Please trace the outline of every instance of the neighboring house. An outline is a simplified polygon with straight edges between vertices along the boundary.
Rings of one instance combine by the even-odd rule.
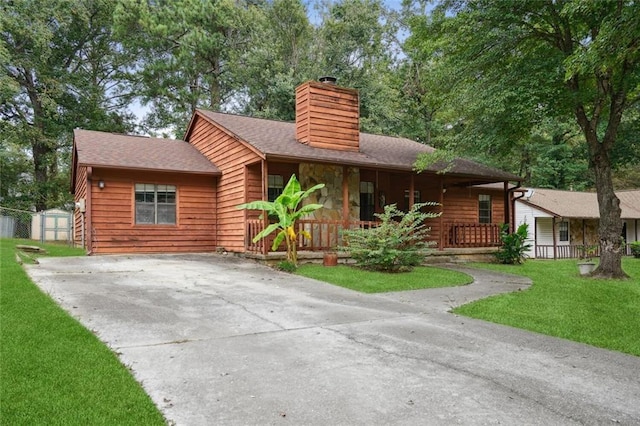
[[[265,242],[252,243],[252,239],[269,221],[257,212],[237,209],[236,205],[257,199],[272,200],[277,196],[292,174],[296,174],[305,189],[319,182],[327,185],[308,201],[322,203],[325,207],[300,223],[314,238],[300,242],[302,250],[328,250],[340,244],[340,229],[375,226],[374,213],[383,211],[384,205],[395,203],[403,210],[418,202],[435,201],[443,205],[431,209],[443,213],[441,217],[429,221],[432,238],[439,249],[454,247],[489,247],[499,245],[500,223],[511,223],[512,197],[509,182],[520,182],[520,177],[464,159],[456,159],[445,174],[438,173],[444,165],[436,165],[421,174],[413,170],[414,161],[421,152],[432,152],[433,148],[407,139],[359,132],[359,103],[357,91],[322,82],[307,82],[296,89],[296,123],[291,123],[199,110],[193,115],[182,141],[158,139],[81,130],[74,132],[72,188],[77,203],[75,240],[82,243],[90,253],[208,251],[223,249],[232,252],[268,253]]]
[[[521,198],[516,197],[515,208],[516,226],[525,223],[529,224],[529,240],[531,244],[530,257],[543,258],[577,258],[582,256],[586,247],[597,251],[599,246],[598,226],[600,217],[596,193],[532,188],[523,193]],[[620,199],[621,215],[623,222],[623,229],[621,237],[627,242],[640,241],[640,190],[616,191],[616,196]]]

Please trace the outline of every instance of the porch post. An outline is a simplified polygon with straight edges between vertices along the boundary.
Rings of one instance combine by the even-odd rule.
[[[538,217],[534,216],[534,254],[535,258],[538,258],[538,253],[537,249],[538,243],[537,239],[538,223]]]
[[[349,229],[349,199],[348,176],[348,166],[343,166],[342,192],[343,202],[343,207],[342,205],[343,213],[343,229]]]
[[[93,235],[92,228],[93,230],[92,215],[92,193],[93,189],[92,184],[92,167],[87,167],[86,184],[85,209],[85,214],[83,215],[85,219],[86,245],[87,243],[86,249],[88,254],[93,254]],[[134,190],[135,192],[135,185]]]
[[[510,232],[514,232],[514,227],[516,225],[511,223],[510,216],[510,202],[509,197],[510,199],[509,186],[509,182],[504,180],[504,193],[503,197],[504,201],[504,223],[508,225],[510,229]]]
[[[552,217],[552,228],[553,246],[554,260],[557,259],[557,239],[555,230],[556,224],[556,216]]]
[[[268,200],[268,166],[266,160],[261,160],[262,170],[262,193],[263,191],[262,198],[264,201]],[[266,256],[268,253],[268,246],[266,240],[262,238],[261,242],[262,246],[262,254]],[[267,214],[263,214],[263,229],[267,228],[269,224],[269,219]]]
[[[415,202],[415,198],[414,196],[415,188],[414,175],[412,172],[410,175],[409,200],[409,208],[412,208]]]
[[[444,210],[444,191],[445,191],[443,182],[444,178],[440,177],[439,182],[440,180],[439,191],[439,199],[438,201],[440,205],[441,213],[439,217],[439,237],[438,250],[444,250],[444,231],[445,233],[444,226],[443,216]]]

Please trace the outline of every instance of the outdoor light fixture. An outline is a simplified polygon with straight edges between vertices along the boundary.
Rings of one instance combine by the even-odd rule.
[[[99,180],[98,185],[99,188],[102,189],[105,187],[105,182],[103,180]]]

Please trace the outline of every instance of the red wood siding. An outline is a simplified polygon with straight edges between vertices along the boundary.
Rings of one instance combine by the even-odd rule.
[[[215,209],[216,205],[215,178],[211,177],[169,173],[156,173],[94,169],[91,187],[91,232],[91,241],[92,253],[135,253],[203,252],[214,251],[217,245],[215,232],[216,226]],[[176,225],[135,225],[135,187],[136,183],[168,184],[176,186]],[[100,179],[106,183],[104,189],[99,189],[97,184]]]
[[[246,167],[246,195],[245,202],[255,201],[263,199],[262,170],[261,163],[251,165]],[[245,213],[247,219],[256,219],[260,216],[260,212],[255,210],[246,210]]]
[[[217,218],[216,231],[217,243],[229,251],[238,252],[243,252],[245,247],[245,227],[244,215],[235,207],[245,202],[246,198],[245,166],[258,163],[261,159],[255,152],[220,129],[197,115],[193,124],[193,129],[189,136],[189,142],[192,144],[220,169],[222,174],[217,183],[217,207],[216,212]]]
[[[76,174],[74,202],[80,202],[80,200],[85,199],[86,201],[87,191],[87,167],[78,167]],[[74,211],[74,229],[73,240],[75,245],[81,245],[82,243],[83,215],[77,207]],[[85,249],[86,247],[86,229],[85,231]]]
[[[296,140],[314,147],[350,151],[359,151],[359,103],[357,90],[340,87],[328,84],[310,81],[299,86],[296,90]]]
[[[490,189],[472,188],[466,188],[450,187],[444,195],[444,210],[443,217],[446,222],[455,222],[478,223],[479,219],[479,195],[484,194],[491,195],[492,207],[492,223],[500,224],[505,222],[504,211],[504,196],[502,191]]]

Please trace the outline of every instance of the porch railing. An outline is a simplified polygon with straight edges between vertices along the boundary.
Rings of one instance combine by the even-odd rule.
[[[443,248],[450,248],[488,247],[501,246],[501,225],[497,224],[465,223],[445,223],[443,225]]]
[[[557,245],[554,250],[554,245],[535,245],[535,257],[541,259],[572,259],[583,257],[585,250],[584,245]],[[592,256],[595,257],[599,257],[599,247],[593,247]]]
[[[341,232],[344,228],[344,222],[340,220],[309,220],[305,219],[296,221],[297,232],[304,231],[310,235],[311,239],[303,237],[298,239],[298,250],[319,251],[333,250],[342,245],[342,236]],[[259,219],[251,219],[247,221],[247,237],[246,246],[248,251],[260,253],[265,253],[271,249],[275,235],[272,235],[266,238],[253,243],[253,238],[264,228],[264,222]],[[374,221],[351,221],[347,224],[349,229],[364,229],[377,226],[378,223]],[[284,243],[278,248],[278,251],[286,251]]]

